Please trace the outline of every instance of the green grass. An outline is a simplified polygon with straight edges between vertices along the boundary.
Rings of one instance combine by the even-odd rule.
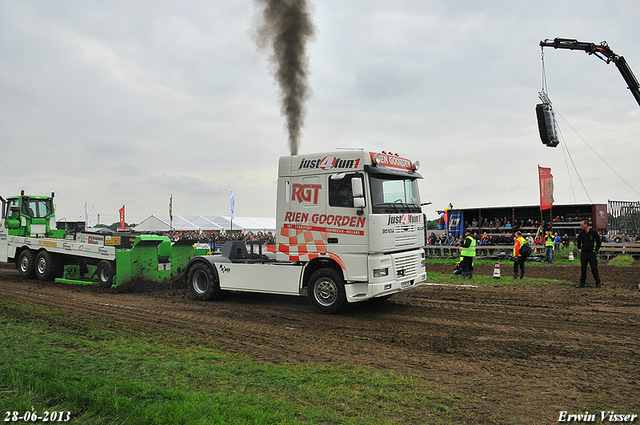
[[[512,268],[513,262],[509,260],[501,260],[479,259],[474,259],[473,262],[474,265],[493,265],[498,261],[501,265],[501,269],[508,268]],[[451,264],[453,270],[453,266],[460,260],[456,259],[426,259],[425,262],[426,265],[433,264]],[[579,259],[570,260],[566,259],[558,259],[554,258],[553,263],[555,265],[561,264],[572,265],[580,265]],[[549,263],[544,262],[530,261],[526,261],[526,267],[535,267],[541,265],[545,265]]]
[[[637,265],[637,263],[633,256],[629,255],[619,255],[608,261],[609,266],[610,265],[619,266],[623,266],[628,267]]]
[[[427,281],[431,283],[460,284],[468,284],[478,286],[534,286],[557,285],[568,285],[573,286],[576,282],[561,280],[542,278],[530,278],[525,275],[525,279],[513,279],[513,261],[499,261],[500,265],[500,278],[494,278],[492,273],[489,275],[481,275],[476,272],[471,280],[460,279],[460,275],[453,275],[453,269],[458,260],[450,259],[426,259],[425,262],[427,269]],[[429,272],[429,264],[447,264],[451,265],[451,273]],[[474,266],[483,265],[489,265],[494,266],[497,261],[493,260],[474,260]],[[527,270],[538,265],[548,263],[536,262],[527,262],[526,265]],[[579,262],[564,260],[554,261],[554,264],[570,263],[579,265]]]
[[[50,411],[70,411],[71,423],[92,424],[375,424],[464,423],[468,420],[458,407],[462,396],[447,393],[413,375],[343,363],[278,364],[253,360],[243,355],[225,353],[187,338],[178,331],[140,333],[115,328],[102,322],[30,305],[0,302],[0,403],[3,412]]]
[[[553,265],[580,265],[579,256],[575,256],[574,260],[570,260],[566,257],[557,258],[554,254]],[[474,265],[485,264],[495,264],[496,262],[500,262],[502,267],[505,267],[505,265],[512,266],[513,262],[509,260],[501,260],[481,259],[475,258],[473,262]],[[456,259],[430,259],[425,259],[425,264],[454,264],[460,260]],[[549,264],[543,261],[534,261],[528,260],[526,263],[526,267],[532,266],[533,267],[540,265]],[[573,255],[576,255],[575,251]]]
[[[461,279],[459,275],[431,272],[427,271],[427,281],[431,283],[459,284],[464,285],[487,286],[534,286],[557,285],[574,285],[576,284],[568,281],[534,278],[514,279],[513,278],[511,267],[506,268],[501,267],[501,278],[493,278],[493,276],[486,276],[475,274],[471,280]]]

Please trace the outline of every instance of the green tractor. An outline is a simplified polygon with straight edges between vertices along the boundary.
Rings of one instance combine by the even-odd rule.
[[[183,240],[173,243],[166,236],[137,234],[126,232],[109,235],[84,231],[71,235],[63,229],[56,229],[53,192],[50,197],[25,195],[24,191],[18,196],[2,199],[2,215],[0,219],[0,262],[14,262],[21,276],[25,278],[37,278],[44,281],[54,280],[67,283],[96,284],[107,287],[118,285],[135,280],[144,280],[156,282],[167,282],[181,275],[188,261],[197,254],[206,254],[206,250],[196,250],[192,240]]]

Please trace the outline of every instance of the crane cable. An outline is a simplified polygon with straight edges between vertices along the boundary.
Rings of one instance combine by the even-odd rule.
[[[542,46],[541,48],[541,65],[542,65],[541,69],[541,73],[542,85],[541,92],[539,92],[539,96],[542,97],[543,92],[545,97],[546,97],[547,82],[546,76],[546,72],[544,58],[544,51]]]
[[[594,153],[615,175],[633,191],[638,195],[640,195],[640,193],[633,188],[616,170],[611,167],[601,155],[581,136],[566,120],[559,112],[558,114],[565,122],[578,136]]]
[[[575,191],[569,170],[569,166],[567,160],[567,155],[571,156],[568,152],[564,138],[562,132],[558,129],[560,136],[562,139],[562,149],[566,170],[568,175],[575,204],[577,204],[577,201]],[[573,161],[571,157],[572,162],[573,164]]]
[[[563,154],[565,162],[565,165],[575,203],[577,204],[577,200],[569,166],[567,162],[567,155],[569,156],[575,172],[583,187],[588,198],[591,199],[581,179],[567,145],[562,134],[554,119],[554,123],[556,126],[562,142]],[[541,52],[542,76],[541,74],[542,82],[542,88],[539,93],[539,97],[542,102],[548,104],[551,108],[551,102],[547,94],[547,82],[544,58],[544,50],[541,45]]]
[[[567,173],[570,175],[568,164],[566,162],[566,155],[568,155],[574,170],[583,189],[590,203],[593,204],[590,196],[583,182],[575,164],[572,157],[562,133],[558,126],[558,130],[562,138],[563,142],[563,153],[564,155],[566,150],[565,160],[565,164],[567,168]],[[561,114],[556,111],[561,118],[566,122],[567,122]],[[574,191],[574,203],[577,203]],[[572,190],[573,192],[573,184],[571,181]],[[573,128],[567,123],[569,127]]]
[[[547,90],[547,85],[546,72],[544,58],[544,50],[541,45],[541,71],[542,87],[539,93],[539,98],[545,103],[551,105],[551,102],[546,92]],[[562,150],[568,177],[570,184],[574,200],[574,203],[578,204],[577,203],[576,195],[567,160],[568,149],[565,142],[562,134],[558,128],[559,135],[562,140]],[[572,157],[571,159],[573,164]]]

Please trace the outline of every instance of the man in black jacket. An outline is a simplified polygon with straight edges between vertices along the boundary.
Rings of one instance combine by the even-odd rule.
[[[601,246],[601,240],[598,234],[595,230],[589,228],[587,221],[583,220],[581,224],[582,231],[577,235],[577,247],[580,251],[581,271],[580,283],[575,287],[580,288],[585,287],[586,281],[586,276],[587,264],[589,264],[595,281],[596,287],[601,288],[602,286],[598,270],[597,253]]]

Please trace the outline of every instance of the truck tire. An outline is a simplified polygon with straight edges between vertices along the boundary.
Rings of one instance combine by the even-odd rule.
[[[346,305],[346,296],[343,277],[331,269],[326,268],[318,270],[311,275],[307,287],[307,293],[309,301],[316,310],[321,313],[329,314],[341,311]]]
[[[215,273],[209,265],[202,262],[193,265],[190,269],[188,275],[188,284],[192,295],[196,298],[204,301],[217,300],[223,297],[223,292],[221,291],[217,277]]]
[[[51,281],[58,277],[59,277],[59,262],[57,257],[53,254],[47,251],[40,251],[37,255],[35,261],[35,274],[38,279],[44,281]]]
[[[19,255],[17,264],[20,275],[24,278],[31,279],[35,277],[35,252],[29,249],[25,249]]]
[[[110,288],[113,284],[113,279],[115,275],[115,268],[111,261],[103,260],[98,265],[96,272],[98,279],[98,281],[101,287]]]

